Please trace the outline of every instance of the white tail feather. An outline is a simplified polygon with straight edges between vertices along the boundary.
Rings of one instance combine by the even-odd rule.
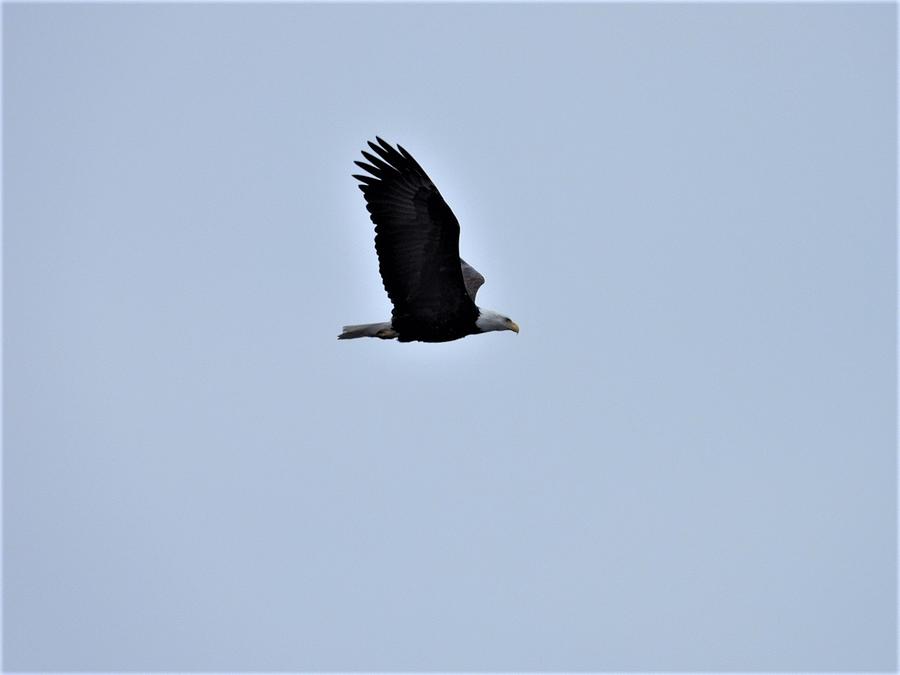
[[[344,326],[342,334],[338,336],[338,339],[350,339],[364,337],[376,337],[384,339],[389,339],[397,337],[397,333],[391,328],[391,322],[386,322]]]

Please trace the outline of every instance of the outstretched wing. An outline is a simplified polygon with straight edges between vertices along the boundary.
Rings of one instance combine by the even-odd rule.
[[[472,298],[467,290],[459,255],[459,225],[456,218],[420,165],[399,145],[396,150],[377,136],[378,144],[368,142],[375,154],[362,153],[369,163],[354,162],[371,175],[353,175],[359,181],[376,231],[375,244],[383,283],[394,307],[393,316],[423,321],[450,321],[478,314]]]
[[[485,282],[485,278],[470,265],[460,258],[460,263],[466,289],[472,301],[475,301],[478,290]]]

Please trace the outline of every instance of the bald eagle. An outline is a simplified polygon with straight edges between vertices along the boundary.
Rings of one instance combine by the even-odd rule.
[[[433,183],[415,159],[401,145],[394,148],[377,136],[377,143],[367,143],[375,154],[361,152],[368,163],[358,161],[354,163],[371,175],[354,175],[364,196],[371,219],[375,225],[375,246],[384,287],[393,305],[391,320],[379,323],[344,326],[339,339],[373,337],[400,341],[445,342],[480,333],[507,330],[519,332],[518,324],[496,312],[479,308],[475,303],[477,293],[485,278],[459,257],[459,223]]]

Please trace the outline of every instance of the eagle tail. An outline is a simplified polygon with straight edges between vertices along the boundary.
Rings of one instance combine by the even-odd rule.
[[[398,336],[397,332],[393,330],[391,322],[386,322],[344,326],[338,339],[350,339],[364,337],[375,337],[383,339],[392,339]]]

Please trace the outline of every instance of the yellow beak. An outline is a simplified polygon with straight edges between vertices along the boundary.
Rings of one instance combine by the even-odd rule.
[[[509,323],[509,329],[517,333],[518,335],[519,331],[519,327],[515,322],[510,320]]]

